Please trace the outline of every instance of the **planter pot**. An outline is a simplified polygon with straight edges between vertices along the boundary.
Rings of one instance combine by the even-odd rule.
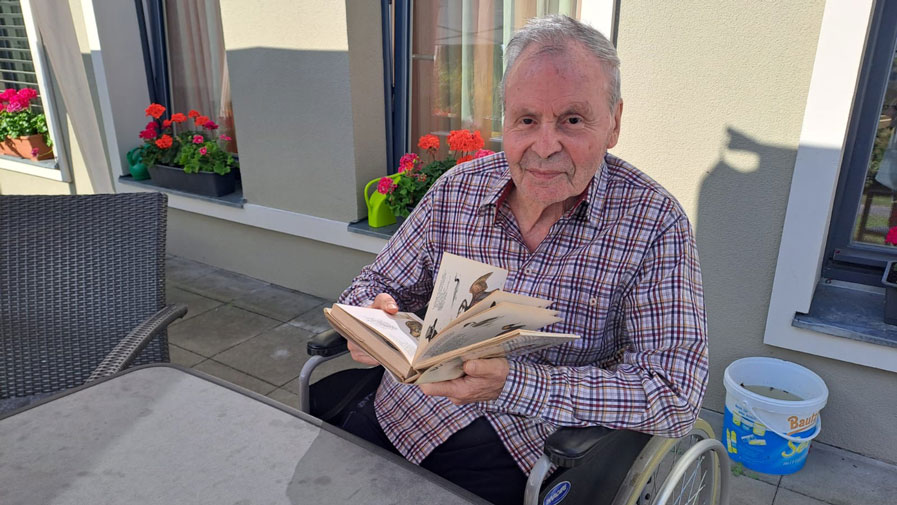
[[[154,165],[148,168],[152,181],[163,187],[206,196],[222,196],[234,192],[235,188],[235,174],[234,169],[224,175],[211,172],[203,172],[187,174],[181,168],[162,165]]]
[[[885,296],[884,321],[886,324],[897,325],[897,270],[895,270],[897,261],[888,261],[882,279],[882,283],[885,287]]]
[[[7,155],[35,161],[49,159],[54,157],[52,150],[46,143],[42,134],[37,134],[28,136],[14,138],[8,137],[0,143],[0,153]]]

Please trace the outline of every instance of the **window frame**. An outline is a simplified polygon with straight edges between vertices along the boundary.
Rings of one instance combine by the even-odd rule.
[[[846,140],[875,0],[827,0],[825,4],[786,212],[763,338],[765,344],[897,373],[897,348],[827,334],[793,325],[795,313],[808,313],[821,272],[832,209],[846,145]],[[863,286],[867,291],[884,289]]]
[[[883,247],[852,242],[852,237],[865,179],[875,141],[878,122],[897,44],[897,24],[884,22],[888,19],[897,19],[897,2],[876,2],[873,8],[863,61],[858,80],[856,97],[847,135],[846,149],[835,197],[825,254],[826,259],[822,272],[823,277],[844,281],[875,286],[880,286],[880,281],[886,262],[891,259],[897,259],[897,249],[890,251]]]
[[[66,157],[66,149],[61,142],[62,136],[57,118],[58,114],[55,98],[55,92],[49,76],[49,68],[43,48],[43,43],[31,9],[31,0],[20,0],[21,8],[33,64],[41,93],[41,99],[48,128],[48,134],[54,145],[54,159],[45,161],[18,160],[7,157],[0,157],[0,169],[18,172],[53,180],[68,183],[73,182],[70,166]]]

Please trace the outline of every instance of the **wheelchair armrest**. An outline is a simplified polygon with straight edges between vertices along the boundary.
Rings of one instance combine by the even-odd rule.
[[[589,455],[611,444],[615,438],[625,435],[626,431],[615,430],[601,426],[579,428],[575,427],[562,427],[548,437],[543,450],[553,464],[567,468],[575,467],[587,459]]]
[[[347,347],[346,340],[339,334],[335,331],[331,329],[318,334],[312,337],[307,344],[307,354],[311,356],[321,356],[328,357],[337,355],[347,351]]]

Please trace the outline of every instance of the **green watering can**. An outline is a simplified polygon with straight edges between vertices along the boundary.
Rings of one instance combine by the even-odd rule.
[[[150,178],[146,165],[141,162],[141,157],[143,146],[138,146],[128,152],[126,156],[129,166],[129,172],[134,180],[144,180]]]
[[[388,226],[395,223],[396,219],[392,211],[387,204],[387,195],[377,192],[376,187],[381,178],[377,178],[366,184],[364,191],[364,197],[368,213],[368,225],[373,228]],[[402,175],[398,173],[388,176],[395,181]],[[375,187],[373,193],[370,192],[371,187]]]

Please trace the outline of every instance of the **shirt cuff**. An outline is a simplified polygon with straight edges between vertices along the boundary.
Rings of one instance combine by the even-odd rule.
[[[503,413],[529,417],[541,417],[549,401],[551,375],[549,367],[509,360],[509,371],[502,391],[496,399],[485,402],[477,402],[478,408],[486,412],[495,413]]]

